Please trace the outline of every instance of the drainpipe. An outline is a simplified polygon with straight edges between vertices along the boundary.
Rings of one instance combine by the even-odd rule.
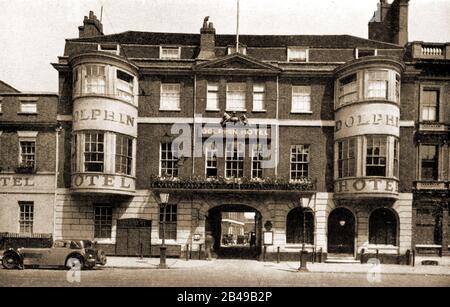
[[[58,179],[59,175],[59,133],[61,132],[62,128],[58,122],[58,125],[55,130],[55,160],[54,191],[53,213],[53,240],[55,239],[56,233],[56,216],[57,196]]]
[[[275,133],[276,137],[275,144],[275,178],[278,179],[278,163],[279,157],[278,159],[279,151],[279,121],[278,123],[279,117],[279,77],[277,74],[276,79],[276,120],[275,129],[276,129]]]
[[[196,96],[197,98],[196,90],[196,86],[197,82],[196,73],[194,73],[194,77],[193,96],[193,127],[192,132],[193,130],[192,139],[192,175],[195,175],[195,160],[196,146],[195,141],[196,143]]]

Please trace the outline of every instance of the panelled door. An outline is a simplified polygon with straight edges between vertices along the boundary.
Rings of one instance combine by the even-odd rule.
[[[144,256],[150,256],[151,252],[151,221],[142,219],[121,219],[117,221],[116,251],[116,255],[125,256],[140,256],[141,254]]]

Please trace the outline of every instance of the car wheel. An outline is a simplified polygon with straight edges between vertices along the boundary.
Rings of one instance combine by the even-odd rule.
[[[83,266],[83,261],[77,257],[71,257],[67,259],[66,262],[65,266],[70,270],[73,269],[77,269],[81,270]]]
[[[4,256],[3,255],[2,264],[5,269],[15,269],[19,268],[19,259],[16,255],[12,254],[9,254]]]

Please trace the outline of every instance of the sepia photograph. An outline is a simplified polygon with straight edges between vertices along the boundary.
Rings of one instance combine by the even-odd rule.
[[[115,0],[0,0],[0,287],[129,287],[170,288],[167,302],[205,304],[251,302],[256,304],[278,301],[278,289],[308,287],[450,287],[450,0]]]

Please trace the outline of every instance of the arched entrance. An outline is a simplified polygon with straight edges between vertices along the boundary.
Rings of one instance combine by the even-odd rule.
[[[348,209],[342,207],[333,210],[329,215],[328,220],[328,254],[352,254],[352,256],[354,252],[355,228],[355,218],[352,212]]]
[[[258,210],[246,205],[220,205],[209,210],[205,226],[205,233],[210,232],[214,239],[214,245],[213,250],[215,255],[219,258],[256,259],[261,252],[262,224],[262,215]]]

